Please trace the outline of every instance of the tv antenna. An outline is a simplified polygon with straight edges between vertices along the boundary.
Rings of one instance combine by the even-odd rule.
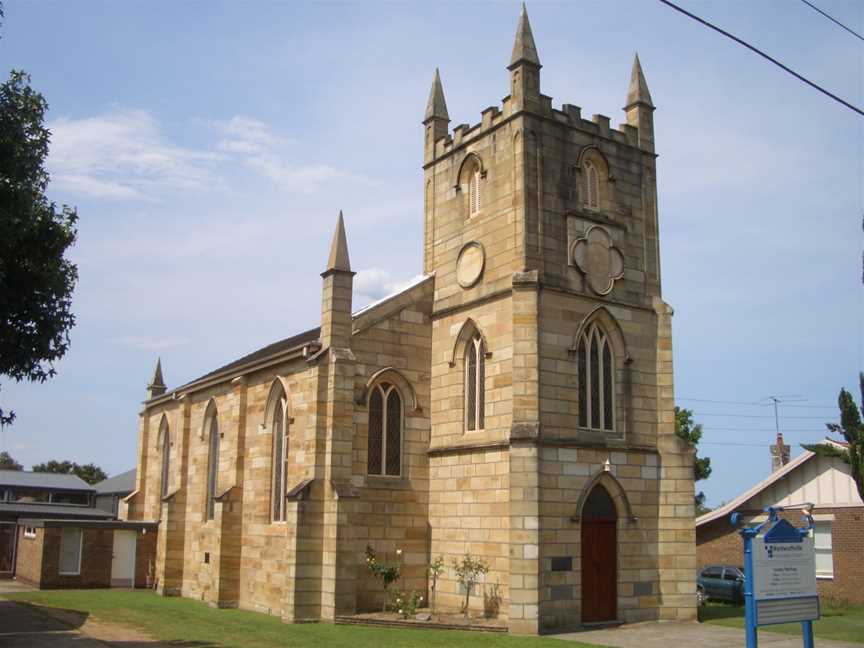
[[[780,434],[779,421],[779,405],[784,403],[797,402],[802,402],[807,400],[807,398],[797,394],[789,395],[790,394],[782,395],[772,395],[761,399],[763,405],[773,404],[775,419],[775,428],[778,435]]]

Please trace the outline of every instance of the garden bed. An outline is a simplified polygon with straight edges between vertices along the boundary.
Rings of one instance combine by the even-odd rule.
[[[380,612],[362,613],[350,616],[337,617],[336,623],[343,625],[365,625],[383,627],[408,627],[428,629],[457,630],[465,630],[487,632],[507,632],[507,625],[505,620],[495,618],[473,617],[466,619],[463,614],[454,614],[438,613],[431,615],[427,609],[419,609],[416,616],[406,619],[396,612]]]

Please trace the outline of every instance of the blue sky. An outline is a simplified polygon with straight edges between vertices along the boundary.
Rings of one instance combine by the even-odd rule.
[[[517,3],[33,2],[6,0],[0,44],[0,71],[23,68],[50,103],[52,199],[78,206],[79,242],[72,254],[80,273],[71,350],[45,385],[2,384],[2,401],[19,415],[0,443],[27,466],[54,457],[97,463],[113,474],[134,466],[138,411],[157,356],[162,356],[166,382],[175,386],[255,348],[318,323],[321,272],[337,212],[344,209],[355,279],[355,306],[379,297],[421,271],[422,118],[433,69],[440,67],[452,123],[474,123],[507,93],[507,66],[518,13]],[[543,68],[542,89],[557,106],[570,102],[620,123],[633,53],[638,50],[655,104],[664,297],[674,308],[676,395],[706,427],[704,451],[713,458],[714,475],[699,485],[712,505],[728,500],[768,473],[774,411],[758,402],[771,394],[798,394],[808,399],[781,408],[781,425],[791,445],[822,438],[840,386],[853,387],[862,364],[862,214],[864,210],[864,119],[812,90],[756,56],[653,0],[589,2],[531,2],[528,8]],[[760,47],[853,103],[864,105],[864,44],[796,0],[713,2],[681,0],[681,5]],[[819,0],[819,6],[861,33],[864,29],[864,4],[853,0]]]

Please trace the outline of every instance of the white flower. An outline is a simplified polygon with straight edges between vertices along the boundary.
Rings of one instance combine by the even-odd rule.
[[[402,555],[402,551],[401,549],[397,549],[396,553],[399,557],[400,556]]]

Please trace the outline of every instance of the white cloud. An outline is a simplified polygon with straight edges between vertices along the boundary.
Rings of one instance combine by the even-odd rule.
[[[236,116],[227,122],[217,122],[213,125],[222,132],[223,138],[217,146],[220,151],[237,155],[245,166],[256,173],[270,180],[284,190],[303,193],[314,193],[327,181],[338,180],[364,184],[369,184],[368,178],[364,175],[347,172],[325,163],[298,164],[293,161],[288,141],[275,135],[265,123],[248,117]]]
[[[198,192],[224,190],[235,183],[238,165],[272,182],[278,190],[299,193],[313,193],[332,181],[370,184],[366,176],[345,171],[325,162],[297,162],[303,155],[292,150],[289,141],[274,134],[268,124],[248,117],[236,116],[225,122],[206,122],[214,141],[199,148],[186,147],[173,142],[158,119],[148,111],[129,109],[81,119],[60,118],[48,124],[52,134],[49,162],[53,188],[73,194],[108,200],[156,200],[171,191]]]
[[[106,199],[153,199],[157,192],[168,190],[194,190],[211,189],[220,182],[213,168],[220,156],[214,152],[184,148],[169,141],[157,119],[148,112],[141,110],[119,110],[103,115],[79,119],[60,118],[48,124],[52,133],[49,161],[49,167],[55,188],[72,193]]]
[[[414,283],[421,278],[421,274],[407,279],[394,278],[389,271],[379,268],[369,268],[358,271],[354,279],[354,310],[367,305],[399,291]]]

